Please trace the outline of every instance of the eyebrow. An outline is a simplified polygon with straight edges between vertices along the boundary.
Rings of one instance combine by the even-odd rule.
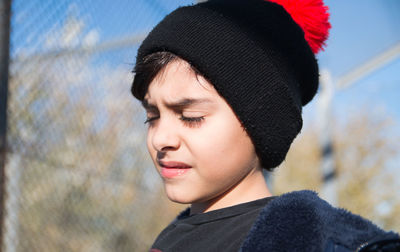
[[[188,107],[194,105],[206,103],[213,103],[213,101],[209,99],[203,98],[198,99],[194,98],[185,98],[172,102],[165,103],[165,106],[170,109],[175,110],[180,110]],[[150,103],[149,103],[147,99],[144,99],[142,102],[142,106],[146,109],[156,109],[156,106]]]

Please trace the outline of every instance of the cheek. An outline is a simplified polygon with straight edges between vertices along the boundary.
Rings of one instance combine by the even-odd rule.
[[[147,149],[154,163],[156,159],[156,152],[154,148],[153,149],[152,140],[152,136],[151,131],[149,128],[147,131],[146,145],[147,143]]]
[[[198,161],[201,161],[205,165],[212,167],[218,166],[215,168],[220,171],[228,169],[235,169],[236,166],[239,170],[246,166],[253,164],[253,159],[256,157],[253,145],[250,139],[235,117],[234,120],[219,120],[214,122],[203,129],[201,133],[196,136],[196,138],[192,138],[196,143],[195,155],[197,156]]]

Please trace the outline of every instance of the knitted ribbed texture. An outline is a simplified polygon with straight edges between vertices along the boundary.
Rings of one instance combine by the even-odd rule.
[[[318,68],[314,55],[304,38],[303,32],[282,7],[274,3],[257,0],[213,0],[196,5],[178,8],[158,24],[143,42],[138,52],[137,64],[141,62],[145,56],[158,51],[169,51],[184,59],[196,67],[215,87],[219,93],[233,109],[252,140],[264,168],[271,169],[279,165],[284,159],[293,140],[300,131],[302,126],[301,108],[311,100],[317,91],[318,83]],[[132,90],[135,97],[142,100],[148,87],[138,87],[134,79]]]

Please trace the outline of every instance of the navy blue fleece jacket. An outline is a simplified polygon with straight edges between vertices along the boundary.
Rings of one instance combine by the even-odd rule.
[[[322,251],[331,252],[360,251],[400,251],[400,244],[399,235],[393,232],[386,232],[379,228],[371,222],[361,217],[343,209],[334,208],[312,191],[298,191],[285,194],[269,202],[261,212],[242,245],[241,251]]]

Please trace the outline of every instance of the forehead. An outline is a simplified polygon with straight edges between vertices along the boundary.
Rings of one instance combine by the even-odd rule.
[[[158,97],[162,97],[167,100],[174,99],[181,97],[202,98],[206,97],[219,96],[212,84],[208,82],[205,78],[195,73],[187,62],[183,60],[175,60],[169,64],[160,71],[149,85],[144,99],[149,100],[155,99]]]

